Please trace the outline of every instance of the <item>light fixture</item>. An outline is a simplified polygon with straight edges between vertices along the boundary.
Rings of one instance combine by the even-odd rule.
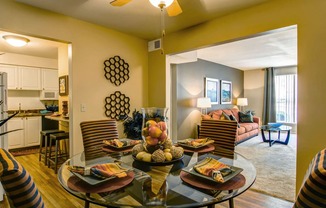
[[[175,0],[149,0],[152,5],[159,8],[163,9],[165,6],[165,8],[170,6],[173,2]]]
[[[207,113],[207,108],[210,108],[211,106],[211,102],[210,98],[206,98],[202,97],[204,98],[198,98],[197,101],[197,107],[200,108],[201,108],[201,112],[203,115],[203,109],[206,115]]]
[[[15,47],[21,47],[26,45],[30,40],[24,37],[12,35],[7,35],[3,36],[3,40],[4,38],[6,41],[6,42]]]
[[[240,111],[244,110],[243,109],[242,110],[243,106],[247,106],[248,104],[248,99],[246,98],[237,98],[237,105],[241,106],[240,107]]]

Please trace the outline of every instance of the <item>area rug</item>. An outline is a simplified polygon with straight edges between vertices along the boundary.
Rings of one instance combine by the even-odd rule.
[[[256,168],[257,174],[256,180],[251,189],[252,190],[259,192],[289,201],[294,203],[295,195],[296,165],[296,134],[291,134],[289,145],[275,144],[270,148],[268,143],[263,143],[260,135],[240,144],[236,146],[236,152],[237,152],[244,156],[252,162]],[[281,134],[281,138],[287,136]]]

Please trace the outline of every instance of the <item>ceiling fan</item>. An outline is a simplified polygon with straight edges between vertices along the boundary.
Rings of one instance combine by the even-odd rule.
[[[149,0],[152,5],[161,9],[166,8],[166,10],[169,16],[176,16],[182,13],[182,10],[178,2],[178,0]],[[114,0],[109,3],[113,6],[122,6],[130,2],[132,0]]]

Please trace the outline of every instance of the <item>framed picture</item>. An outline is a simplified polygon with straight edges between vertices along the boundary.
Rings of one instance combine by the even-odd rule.
[[[68,75],[64,75],[66,76],[60,76],[59,79],[59,95],[68,95]]]
[[[205,97],[207,97],[211,99],[211,104],[219,104],[219,91],[220,93],[219,86],[219,81],[218,79],[208,78],[206,76],[205,81]]]
[[[221,82],[221,104],[232,104],[232,82],[223,80]]]

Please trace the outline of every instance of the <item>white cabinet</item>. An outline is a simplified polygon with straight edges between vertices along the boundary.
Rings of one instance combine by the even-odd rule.
[[[7,74],[7,78],[8,78],[7,82],[8,86],[8,89],[16,89],[18,81],[18,70],[17,66],[1,65],[0,66],[0,71],[2,72],[6,72]]]
[[[58,80],[58,70],[48,69],[42,69],[42,90],[53,90],[57,91],[59,90]]]
[[[0,71],[7,72],[8,74],[8,89],[19,90],[41,90],[41,68],[31,67],[12,66],[6,65],[1,65],[0,67]]]
[[[18,86],[18,89],[31,90],[41,90],[41,70],[40,68],[28,67],[19,67],[18,70],[19,70],[18,75],[21,75],[17,77],[19,78]]]
[[[8,130],[20,129],[24,129],[14,132],[8,134],[8,148],[11,149],[24,147],[31,146],[39,145],[39,140],[40,134],[41,128],[42,130],[41,116],[35,116],[31,117],[19,117],[13,118],[8,121]]]

